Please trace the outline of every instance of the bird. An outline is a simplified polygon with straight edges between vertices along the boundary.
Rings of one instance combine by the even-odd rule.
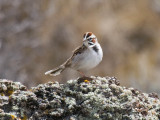
[[[99,43],[98,42],[97,37],[91,32],[86,32],[83,36],[83,44],[73,51],[73,53],[71,57],[69,58],[62,64],[58,67],[53,69],[46,72],[45,71],[45,75],[56,76],[62,73],[66,68],[70,68],[75,70],[79,72],[82,76],[85,76],[84,71],[90,70],[91,69],[97,66],[102,60],[103,56],[103,52],[101,47]]]

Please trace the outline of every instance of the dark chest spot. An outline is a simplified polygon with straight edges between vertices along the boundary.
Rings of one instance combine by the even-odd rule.
[[[93,50],[97,53],[98,53],[98,49],[99,50],[95,45],[93,48]]]

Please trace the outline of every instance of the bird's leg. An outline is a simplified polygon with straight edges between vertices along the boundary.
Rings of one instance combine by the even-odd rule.
[[[78,70],[78,71],[82,76],[82,77],[78,79],[78,81],[79,83],[84,82],[88,83],[89,82],[93,80],[94,79],[86,76],[84,76],[86,75],[82,72]]]
[[[83,76],[81,77],[86,77],[84,73],[78,70],[78,71],[80,74],[81,75]]]

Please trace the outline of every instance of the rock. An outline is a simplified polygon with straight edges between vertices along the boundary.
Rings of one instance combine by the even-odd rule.
[[[70,80],[65,84],[61,84],[57,82],[49,82],[45,84],[41,84],[36,87],[32,88],[31,90],[27,90],[27,88],[21,84],[17,82],[12,82],[8,80],[0,80],[0,119],[4,120],[13,119],[20,119],[24,120],[28,119],[33,120],[78,120],[116,120],[114,119],[123,120],[148,119],[160,120],[160,101],[158,97],[155,93],[147,94],[148,93],[143,93],[133,88],[127,88],[120,86],[119,80],[113,77],[98,77],[93,76],[87,77],[79,78],[75,80]]]

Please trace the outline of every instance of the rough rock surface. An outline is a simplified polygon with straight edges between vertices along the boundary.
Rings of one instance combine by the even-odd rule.
[[[61,84],[57,82],[50,82],[45,84],[41,84],[29,90],[23,85],[19,83],[1,79],[0,82],[0,119],[3,120],[15,119],[28,120],[26,119],[33,120],[93,120],[136,120],[134,119],[159,120],[160,118],[160,101],[157,95],[154,93],[149,94],[143,93],[133,88],[127,88],[120,86],[119,82],[116,78],[112,77],[96,77],[92,76],[89,78],[79,78],[75,80],[70,80],[65,84]]]

